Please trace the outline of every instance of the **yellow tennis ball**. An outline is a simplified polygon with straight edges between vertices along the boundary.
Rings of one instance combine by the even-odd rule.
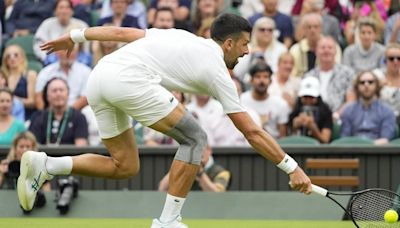
[[[398,217],[399,217],[397,212],[395,210],[391,209],[385,212],[384,217],[385,222],[390,223],[394,223],[398,221]]]

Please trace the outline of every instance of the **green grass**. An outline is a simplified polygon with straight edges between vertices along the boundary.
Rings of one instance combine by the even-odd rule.
[[[50,218],[0,218],[0,227],[9,228],[150,228],[151,219],[82,219],[56,218],[58,219]],[[352,228],[354,227],[351,222],[330,221],[281,221],[259,220],[202,220],[184,219],[184,222],[191,228]]]

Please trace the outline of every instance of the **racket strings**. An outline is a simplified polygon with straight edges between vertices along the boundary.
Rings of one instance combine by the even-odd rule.
[[[400,222],[392,223],[392,224],[384,222],[384,215],[387,210],[391,209],[398,210],[400,207],[400,200],[397,195],[391,192],[379,190],[372,190],[355,195],[352,200],[350,211],[352,216],[356,222],[360,227],[367,228],[400,228]]]

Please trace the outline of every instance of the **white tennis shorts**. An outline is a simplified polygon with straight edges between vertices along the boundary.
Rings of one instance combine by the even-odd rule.
[[[170,92],[160,85],[161,77],[153,72],[141,63],[134,64],[128,67],[118,64],[101,61],[96,66],[91,73],[87,83],[87,96],[88,102],[95,114],[98,125],[101,138],[110,138],[118,135],[132,127],[132,121],[131,117],[146,126],[152,125],[169,114],[179,103]]]

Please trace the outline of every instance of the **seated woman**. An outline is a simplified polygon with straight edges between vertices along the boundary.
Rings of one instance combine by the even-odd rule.
[[[13,95],[10,89],[6,88],[0,88],[0,145],[10,145],[13,139],[17,134],[26,130],[25,125],[24,127],[24,122],[13,117],[12,112],[13,99]]]
[[[5,189],[15,189],[15,182],[19,174],[19,162],[24,152],[32,150],[35,151],[37,150],[37,142],[35,137],[30,131],[26,131],[19,134],[15,137],[11,146],[8,154],[6,158],[0,162],[0,188]],[[49,181],[42,188],[47,191],[51,188]]]
[[[308,77],[303,79],[301,83],[299,93],[298,95],[299,97],[296,103],[293,111],[289,117],[289,129],[291,129],[292,133],[312,137],[316,139],[322,143],[329,143],[331,137],[333,125],[332,114],[329,108],[322,100],[320,96],[320,87],[319,80],[313,77]]]
[[[29,119],[31,115],[35,110],[35,102],[34,97],[37,74],[37,72],[28,69],[28,61],[26,55],[24,51],[20,46],[16,45],[10,45],[5,49],[2,60],[2,64],[1,69],[4,76],[6,80],[6,84],[9,89],[13,92],[14,96],[21,100],[24,106],[25,110],[25,118]]]

